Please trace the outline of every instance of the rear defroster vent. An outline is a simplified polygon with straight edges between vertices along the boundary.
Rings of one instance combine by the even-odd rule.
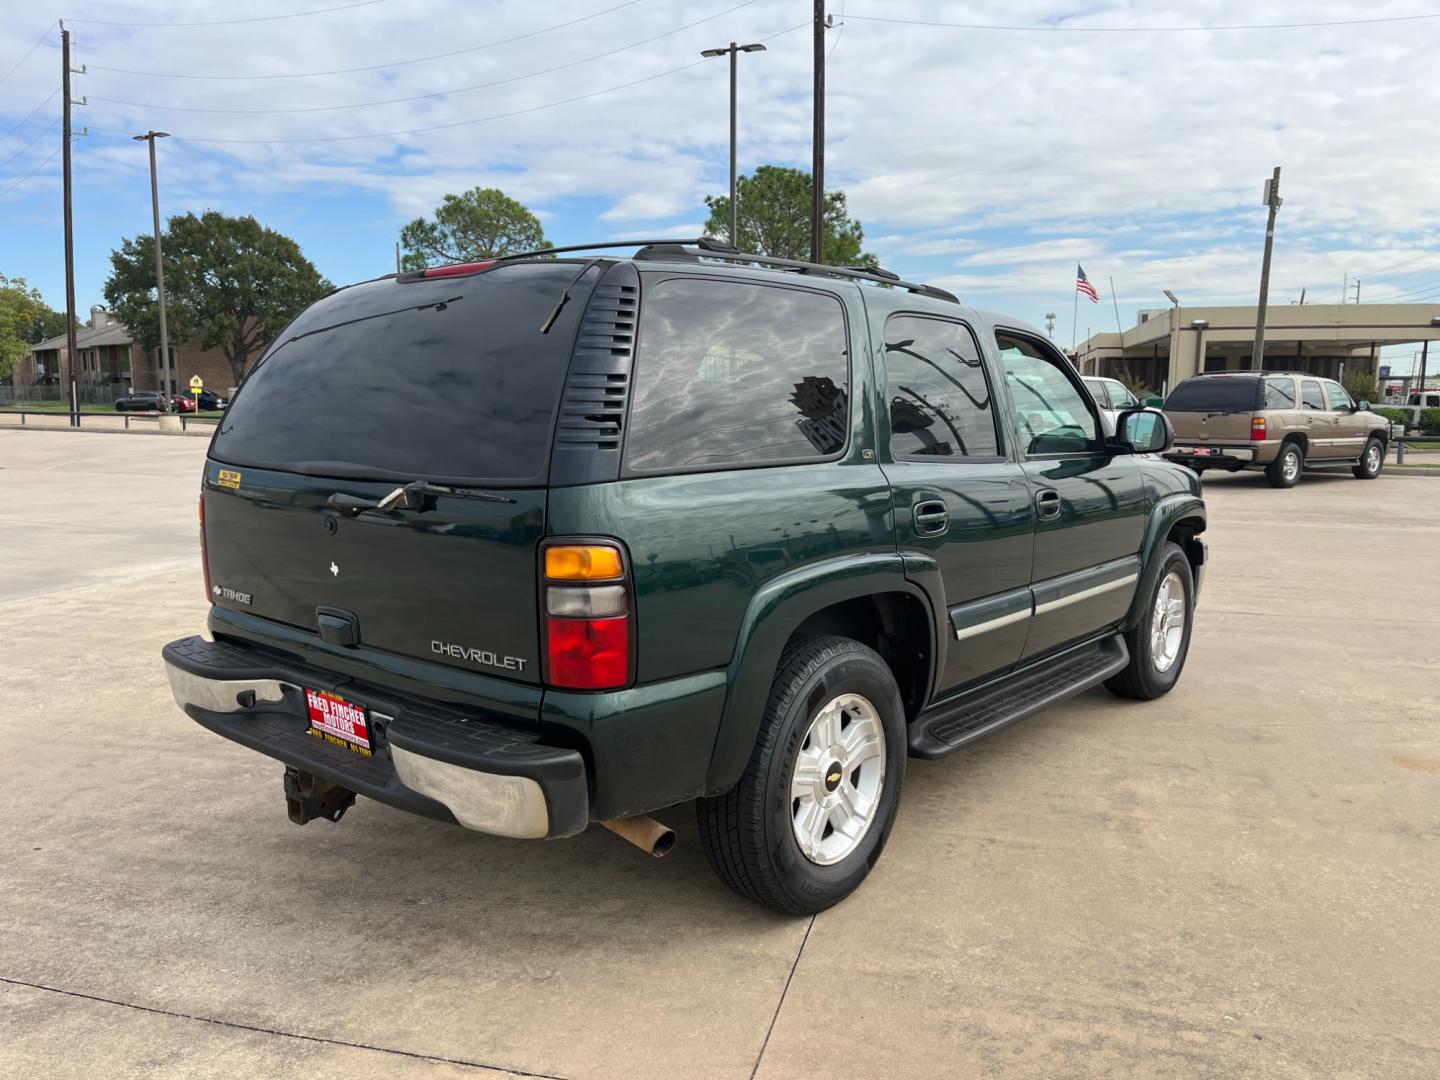
[[[560,485],[592,482],[617,478],[631,376],[639,302],[639,275],[630,263],[614,264],[590,297],[579,330],[561,402],[552,457],[551,484]]]

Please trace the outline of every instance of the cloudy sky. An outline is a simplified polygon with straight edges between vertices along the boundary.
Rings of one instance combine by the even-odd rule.
[[[339,284],[389,271],[399,227],[453,190],[497,185],[539,213],[553,242],[699,232],[705,196],[726,189],[727,63],[697,53],[732,41],[765,41],[768,52],[741,57],[741,171],[765,162],[810,166],[810,0],[368,0],[118,0],[75,0],[75,9],[37,0],[9,9],[0,32],[0,272],[28,277],[56,307],[64,302],[59,167],[59,37],[52,20],[63,17],[74,33],[75,93],[90,100],[74,117],[91,132],[75,144],[77,297],[82,310],[99,301],[112,247],[151,228],[146,153],[129,135],[154,127],[174,134],[160,144],[162,210],[248,214],[294,237],[326,276]],[[1345,274],[1362,279],[1362,299],[1440,303],[1440,88],[1432,67],[1440,7],[1421,0],[1191,0],[1114,0],[1081,6],[1044,0],[831,0],[827,166],[829,186],[843,188],[881,264],[909,277],[941,283],[975,305],[1013,312],[1037,323],[1057,312],[1056,340],[1070,344],[1074,263],[1083,263],[1104,302],[1081,301],[1078,331],[1114,329],[1110,277],[1127,327],[1140,307],[1164,306],[1164,287],[1188,302],[1244,302],[1256,290],[1264,222],[1259,189],[1275,164],[1285,168],[1271,302],[1339,300]]]

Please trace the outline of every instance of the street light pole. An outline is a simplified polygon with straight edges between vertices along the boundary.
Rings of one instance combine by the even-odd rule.
[[[155,142],[157,138],[168,137],[169,133],[150,130],[146,134],[133,137],[136,141],[146,141],[149,145],[149,157],[158,302],[160,328],[161,376],[164,387],[165,412],[173,410],[174,376],[168,345],[168,330],[164,281]]]
[[[727,48],[702,50],[702,57],[710,58],[728,54],[730,69],[730,103],[729,119],[730,123],[729,170],[729,244],[738,249],[737,179],[737,53],[766,51],[766,46],[760,43],[753,43],[741,46],[732,41]]]

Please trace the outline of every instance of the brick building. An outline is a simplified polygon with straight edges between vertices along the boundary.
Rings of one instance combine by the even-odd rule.
[[[114,319],[104,307],[91,308],[90,326],[78,329],[76,379],[80,388],[101,393],[108,388],[113,399],[134,390],[162,389],[159,349],[143,350],[134,344],[129,329]],[[180,392],[188,392],[190,377],[200,375],[206,387],[228,398],[236,383],[231,366],[221,349],[202,349],[197,342],[185,341],[169,346],[176,365],[175,377]],[[66,336],[61,335],[32,346],[9,379],[13,387],[61,387],[67,346]]]

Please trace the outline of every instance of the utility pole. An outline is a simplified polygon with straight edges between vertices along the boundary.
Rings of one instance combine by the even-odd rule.
[[[1360,302],[1361,280],[1362,279],[1356,278],[1351,287],[1353,287],[1355,294],[1355,302],[1358,306]],[[1348,289],[1347,291],[1346,302],[1348,302]]]
[[[68,388],[71,427],[79,427],[78,393],[76,372],[77,354],[77,324],[74,277],[71,146],[72,138],[71,110],[73,106],[70,74],[85,74],[85,68],[73,70],[70,61],[70,32],[63,27],[63,19],[60,23],[62,42],[62,142],[63,212],[66,306],[66,361],[62,368],[62,382]],[[79,104],[87,103],[83,98]]]
[[[1044,317],[1046,325],[1047,333],[1048,337],[1053,341],[1053,334],[1056,318],[1055,313],[1046,313]]]
[[[160,370],[164,399],[164,412],[173,412],[173,397],[178,387],[168,345],[168,327],[163,269],[162,243],[159,204],[155,142],[157,138],[169,137],[169,133],[150,130],[144,135],[133,136],[134,141],[148,141],[151,188],[160,336]]]
[[[1281,167],[1275,166],[1272,179],[1266,181],[1262,201],[1268,208],[1268,217],[1256,314],[1256,329],[1252,355],[1252,370],[1263,370],[1263,356],[1269,280],[1276,216],[1282,200],[1279,194]]]
[[[729,168],[729,244],[738,250],[737,153],[737,59],[740,52],[754,52],[767,51],[763,43],[753,43],[741,46],[732,41],[727,48],[702,50],[701,56],[708,58],[729,54],[730,81],[729,118],[730,125]]]
[[[813,111],[812,146],[811,262],[819,263],[823,261],[824,210],[824,119],[825,65],[824,34],[827,25],[824,0],[814,0],[813,45]]]

